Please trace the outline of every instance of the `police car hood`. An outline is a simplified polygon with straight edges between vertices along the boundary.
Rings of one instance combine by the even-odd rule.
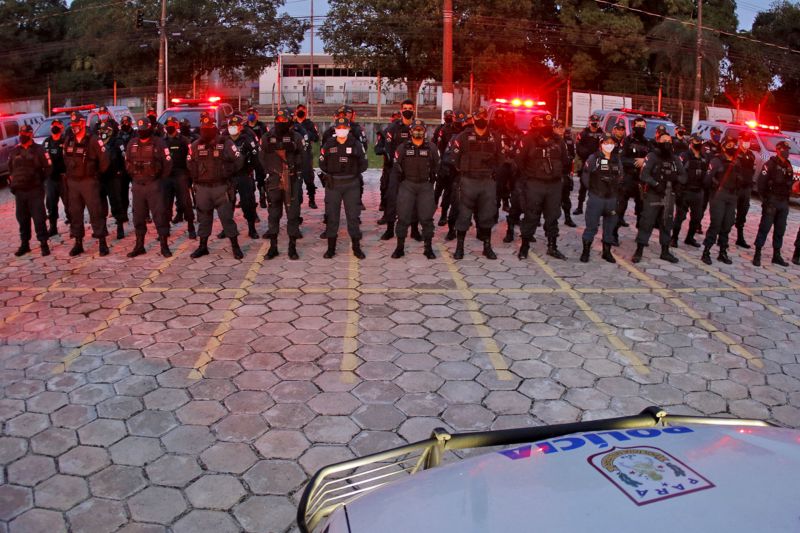
[[[452,531],[461,533],[582,531],[713,532],[800,532],[800,431],[763,427],[691,425],[575,434],[474,457],[413,475],[368,493],[335,512],[329,519],[329,533]]]

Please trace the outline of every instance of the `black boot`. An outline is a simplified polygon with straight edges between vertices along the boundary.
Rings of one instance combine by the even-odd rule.
[[[296,249],[296,238],[290,237],[289,241],[288,252],[288,256],[290,260],[298,260],[299,256]]]
[[[621,227],[625,227],[626,228],[630,226],[627,222],[626,220],[622,219],[620,222],[619,226]]]
[[[665,246],[662,246],[661,251],[660,259],[672,263],[678,263],[678,258],[671,254],[669,245]]]
[[[762,247],[757,245],[756,244],[754,255],[752,262],[753,266],[761,267],[761,259]]]
[[[711,257],[710,255],[711,245],[705,245],[703,251],[701,258],[702,262],[706,264],[707,265],[711,265],[712,263]]]
[[[270,260],[278,256],[279,255],[278,244],[278,238],[275,234],[275,236],[270,236],[270,246],[266,255],[265,254],[265,259]]]
[[[125,236],[124,227],[124,223],[122,222],[118,222],[117,227],[116,239],[123,239]]]
[[[134,248],[127,255],[127,257],[132,258],[146,253],[146,250],[144,246],[144,235],[136,234],[136,240]]]
[[[634,254],[632,258],[632,262],[634,263],[638,263],[641,261],[644,249],[644,245],[638,243]]]
[[[732,260],[729,257],[727,253],[727,246],[725,247],[720,247],[720,250],[717,259],[723,263],[728,265],[732,264]]]
[[[217,238],[221,239],[226,237],[226,235],[224,229],[217,235]]]
[[[193,240],[197,238],[197,236],[194,224],[192,221],[188,222],[188,229],[187,227],[188,235],[189,239]]]
[[[424,245],[424,249],[423,253],[428,260],[436,259],[436,256],[432,248],[432,239],[429,238],[425,240]]]
[[[75,238],[75,241],[72,249],[70,250],[69,255],[73,257],[81,254],[84,253],[84,249],[82,243],[82,238]]]
[[[388,221],[387,222],[387,228],[384,233],[380,236],[380,240],[381,240],[385,241],[390,240],[395,236],[394,233],[394,222]]]
[[[411,227],[411,233],[410,231],[411,238],[418,242],[422,242],[423,240],[422,236],[419,229],[419,225],[414,223]]]
[[[173,224],[177,224],[183,221],[184,218],[182,213],[180,211],[176,211],[176,213],[174,217],[171,222]]]
[[[737,228],[737,235],[738,233],[737,239],[735,244],[740,247],[746,249],[752,248],[751,247],[745,240],[744,235],[743,228]]]
[[[230,238],[230,241],[232,250],[232,254],[234,258],[239,260],[243,259],[244,255],[239,245],[238,241],[238,237],[235,236]]]
[[[549,238],[548,241],[547,251],[547,255],[561,260],[565,260],[567,258],[557,249],[557,243],[555,238]]]
[[[466,231],[457,231],[456,234],[457,243],[456,245],[456,249],[454,253],[453,258],[457,260],[463,259],[464,255],[464,243],[466,235]]]
[[[107,256],[110,252],[106,239],[106,237],[101,237],[98,239],[99,245],[99,254],[102,258],[102,256]]]
[[[440,227],[446,226],[447,224],[447,219],[445,214],[443,213],[441,217],[439,219],[437,225]]]
[[[695,248],[697,248],[701,247],[700,243],[697,242],[694,238],[694,234],[695,232],[691,230],[687,233],[686,239],[684,241],[685,244]]]
[[[21,243],[19,247],[15,253],[14,254],[15,256],[20,257],[30,252],[31,250],[29,243],[29,241],[21,241]]]
[[[44,241],[40,241],[40,245],[41,255],[44,257],[49,256],[51,252],[48,244],[47,240],[42,240]]]
[[[497,259],[497,257],[491,246],[491,236],[486,236],[483,241],[483,250],[482,255],[488,259],[493,260]]]
[[[610,263],[617,263],[611,251],[611,243],[603,243],[603,249],[601,257],[604,260]]]
[[[324,258],[329,259],[334,257],[336,253],[336,247],[337,237],[327,238],[328,244],[327,250],[323,256]]]
[[[704,233],[701,225],[697,225],[699,226],[696,229],[696,234],[701,235],[705,234]]]
[[[565,210],[567,211],[564,211],[565,216],[564,223],[565,226],[573,228],[577,227],[577,226],[569,214],[569,210]]]
[[[580,261],[584,263],[588,263],[589,261],[590,256],[591,242],[587,241],[583,241],[583,246],[582,253],[580,257]]]
[[[450,228],[449,230],[448,228],[448,233],[446,234],[445,239],[447,241],[451,241],[456,239],[457,237],[457,233],[454,229]]]
[[[50,226],[48,233],[48,236],[52,237],[58,235],[57,222],[58,221],[51,221]]]
[[[579,202],[576,208],[572,213],[574,215],[578,215],[583,214],[583,204]]]
[[[200,237],[200,242],[198,247],[195,251],[190,254],[190,257],[195,259],[209,254],[208,246],[208,237]]]
[[[309,208],[313,209],[317,209],[318,207],[315,201],[315,193],[309,193],[309,197],[308,204]]]
[[[618,228],[614,228],[612,236],[612,240],[611,245],[617,247],[621,244],[619,244],[619,239]]]
[[[792,263],[796,265],[800,265],[800,247],[796,247],[794,251],[792,259]]]
[[[328,230],[324,229],[323,230],[319,236],[320,239],[326,239],[327,237],[327,231]],[[264,238],[268,238],[266,236],[266,234]]]
[[[256,221],[248,221],[248,237],[252,239],[257,239],[260,237],[259,236],[256,229],[255,222]]]
[[[396,247],[391,256],[394,260],[400,258],[404,256],[404,244],[405,238],[397,236],[397,242]]]
[[[772,263],[784,267],[788,267],[789,263],[785,261],[781,254],[781,251],[778,249],[773,251]]]
[[[172,253],[169,247],[168,242],[168,236],[159,236],[160,248],[160,252],[163,257],[167,258],[172,256]]]
[[[352,251],[355,257],[359,259],[365,259],[366,257],[360,246],[360,239],[352,239]]]
[[[259,199],[259,204],[260,208],[265,209],[266,209],[268,205],[267,202],[266,194],[262,193],[261,192]]]
[[[507,226],[507,230],[503,240],[504,243],[509,243],[513,242],[515,238],[514,233],[514,224],[510,222],[508,222]]]
[[[527,259],[530,249],[530,240],[523,237],[520,248],[517,255],[518,259],[523,260]]]
[[[678,234],[674,232],[670,241],[669,247],[676,248],[678,247]]]

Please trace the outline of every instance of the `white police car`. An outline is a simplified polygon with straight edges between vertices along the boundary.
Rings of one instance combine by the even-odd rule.
[[[298,523],[302,533],[413,533],[426,531],[470,533],[545,532],[771,532],[800,532],[800,431],[778,428],[761,421],[669,415],[654,406],[635,416],[551,426],[451,435],[438,429],[429,440],[323,468],[310,481],[300,501]],[[511,444],[515,445],[436,468],[446,451]]]

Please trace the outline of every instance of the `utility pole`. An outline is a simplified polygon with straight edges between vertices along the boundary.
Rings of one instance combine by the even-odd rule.
[[[166,94],[165,71],[166,37],[166,30],[165,26],[166,22],[166,0],[161,0],[160,35],[159,59],[158,64],[157,101],[156,111],[159,116],[165,110]]]
[[[452,110],[453,106],[453,94],[454,90],[453,83],[453,32],[452,28],[453,20],[453,0],[443,0],[443,58],[442,81],[442,121],[443,119],[445,110]]]
[[[700,121],[700,103],[702,88],[702,4],[703,0],[698,0],[698,13],[696,31],[697,31],[696,46],[696,72],[692,121],[692,128]]]
[[[663,79],[663,75],[659,74],[658,100],[657,111],[660,113],[662,109],[662,101]]]
[[[376,112],[377,118],[381,119],[382,109],[382,80],[380,70],[377,70],[377,104]]]
[[[308,100],[308,112],[309,116],[313,116],[314,94],[314,26],[315,22],[314,17],[314,0],[311,0],[310,15],[310,90],[310,94]]]
[[[474,65],[474,59],[471,59],[470,77],[469,82],[469,110],[470,116],[473,112],[473,99],[474,77],[473,71]]]
[[[570,119],[571,103],[571,71],[568,71],[567,87],[566,100],[566,110],[564,122],[567,127],[571,127]]]

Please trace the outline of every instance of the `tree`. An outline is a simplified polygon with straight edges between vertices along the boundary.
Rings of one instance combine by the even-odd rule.
[[[763,58],[780,87],[773,92],[778,108],[787,113],[800,115],[800,55],[800,31],[800,4],[784,0],[773,3],[769,10],[759,13],[755,18],[752,29],[753,36],[760,40],[787,47],[792,50],[783,50],[762,45],[760,49]]]

